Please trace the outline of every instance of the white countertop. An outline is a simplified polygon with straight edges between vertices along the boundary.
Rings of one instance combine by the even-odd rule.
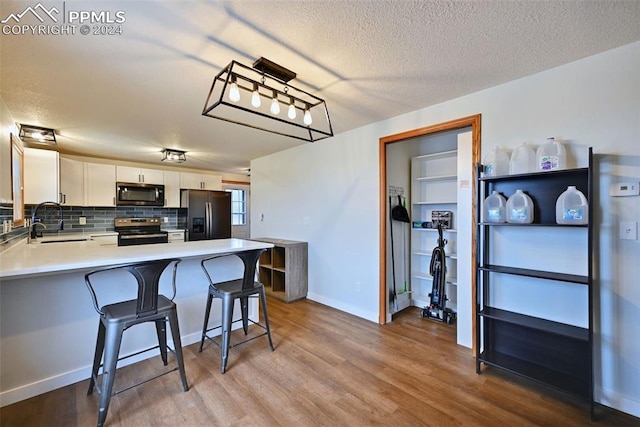
[[[269,248],[274,246],[269,243],[237,239],[225,239],[129,246],[101,245],[96,241],[90,240],[67,242],[26,244],[26,240],[14,245],[0,254],[0,279],[17,278],[38,275],[67,272],[78,270],[159,259],[196,257],[237,252],[254,249]]]

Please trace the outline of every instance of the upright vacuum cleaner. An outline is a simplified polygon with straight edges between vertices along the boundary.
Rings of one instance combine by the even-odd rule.
[[[445,247],[447,240],[443,238],[443,228],[441,223],[437,223],[438,237],[437,245],[432,252],[430,267],[430,273],[433,278],[432,283],[432,290],[429,295],[430,299],[430,305],[421,309],[421,316],[426,318],[443,322],[450,324],[455,320],[456,314],[452,309],[446,307],[446,303],[447,299],[446,294],[446,260]]]

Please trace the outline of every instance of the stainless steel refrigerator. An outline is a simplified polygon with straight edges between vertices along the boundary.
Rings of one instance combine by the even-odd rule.
[[[214,239],[231,238],[231,193],[223,191],[193,190],[181,190],[181,208],[187,208],[187,227],[185,239],[189,241]]]

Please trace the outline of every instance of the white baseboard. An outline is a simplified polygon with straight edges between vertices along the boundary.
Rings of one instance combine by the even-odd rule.
[[[615,392],[609,390],[597,389],[595,391],[595,400],[600,403],[617,410],[640,418],[640,401],[635,400]]]
[[[373,322],[378,324],[378,313],[374,312],[364,311],[360,309],[336,300],[330,299],[317,294],[309,293],[308,292],[307,299],[314,301],[353,315]]]
[[[6,391],[0,393],[0,408],[44,393],[86,380],[91,376],[91,365],[89,364],[74,370]],[[119,362],[118,366],[121,367],[147,359],[156,356],[158,352],[145,352],[145,353],[130,357]],[[201,337],[201,332],[197,332],[181,337],[183,347],[200,341]],[[169,340],[168,345],[174,349],[173,342]],[[234,328],[234,330],[242,326],[238,323]],[[219,331],[212,334],[219,335]]]

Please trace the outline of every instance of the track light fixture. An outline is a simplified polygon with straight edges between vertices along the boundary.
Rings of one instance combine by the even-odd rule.
[[[325,100],[290,85],[289,81],[296,77],[296,73],[264,58],[258,58],[251,67],[233,61],[217,74],[214,79],[203,110],[202,115],[285,136],[312,142],[333,136],[333,132]],[[286,114],[281,115],[281,101],[286,107]]]

